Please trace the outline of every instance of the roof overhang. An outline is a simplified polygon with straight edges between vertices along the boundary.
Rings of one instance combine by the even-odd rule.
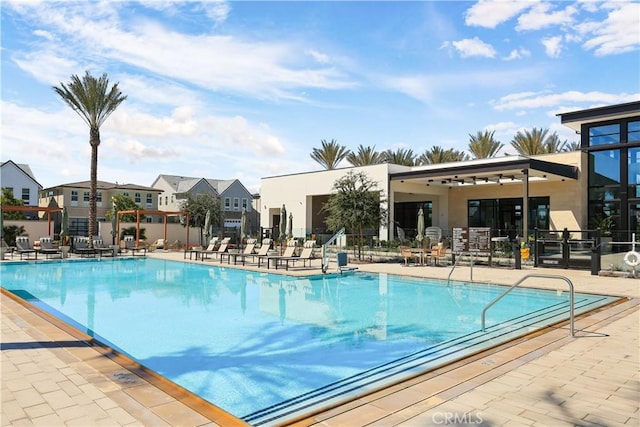
[[[465,162],[451,163],[414,168],[410,171],[390,174],[390,180],[403,182],[408,181],[415,184],[432,185],[457,186],[513,183],[522,182],[527,174],[530,182],[559,181],[570,179],[574,180],[578,178],[578,168],[573,166],[523,157],[488,159]]]
[[[613,105],[557,114],[561,119],[561,123],[579,133],[583,124],[613,120],[617,120],[640,115],[640,102],[631,102],[629,103]]]

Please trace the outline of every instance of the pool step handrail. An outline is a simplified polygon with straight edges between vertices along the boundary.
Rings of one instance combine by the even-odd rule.
[[[563,280],[568,284],[570,295],[570,305],[569,309],[570,319],[570,337],[575,337],[574,328],[574,286],[570,279],[565,276],[533,273],[524,276],[487,305],[482,311],[481,324],[482,328],[482,332],[486,332],[485,323],[487,310],[500,300],[515,288],[517,287],[526,280],[530,278],[542,278]]]
[[[463,252],[460,252],[453,265],[448,275],[447,281],[447,285],[450,285],[451,275],[452,277],[453,272],[462,258]],[[470,282],[473,282],[473,264],[474,262],[473,257],[473,253],[469,253],[470,257]]]
[[[345,227],[340,230],[322,245],[322,262],[321,266],[322,268],[322,272],[325,273],[327,272],[329,266],[329,262],[327,253],[326,252],[328,245],[332,244],[337,239],[345,234]]]

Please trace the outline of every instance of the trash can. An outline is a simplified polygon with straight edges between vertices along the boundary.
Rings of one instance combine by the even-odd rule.
[[[337,261],[338,267],[342,267],[347,265],[347,253],[343,252],[338,252],[337,255]]]

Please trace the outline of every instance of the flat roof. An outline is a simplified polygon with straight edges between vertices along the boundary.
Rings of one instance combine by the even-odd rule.
[[[561,123],[578,132],[580,131],[583,124],[608,120],[613,120],[631,117],[640,116],[640,100],[632,102],[614,105],[593,108],[557,114],[561,119]]]

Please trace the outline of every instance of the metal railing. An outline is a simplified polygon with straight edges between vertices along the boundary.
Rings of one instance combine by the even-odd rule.
[[[325,243],[323,244],[322,249],[322,265],[321,263],[322,272],[325,273],[327,272],[329,265],[328,257],[326,251],[328,245],[332,243],[340,237],[345,234],[345,228],[342,228]]]
[[[485,323],[487,310],[500,300],[515,288],[517,287],[526,280],[530,278],[542,278],[563,280],[569,285],[570,299],[570,305],[569,309],[570,319],[570,336],[574,338],[574,287],[572,282],[567,277],[558,275],[534,274],[528,274],[519,280],[508,289],[496,298],[485,307],[482,312],[481,322],[482,328],[482,332],[485,332]]]
[[[463,252],[460,252],[453,265],[448,275],[447,281],[447,285],[449,285],[453,272],[462,258],[464,254]],[[468,253],[469,256],[470,254],[470,282],[473,282],[473,266],[474,262],[473,253]]]

